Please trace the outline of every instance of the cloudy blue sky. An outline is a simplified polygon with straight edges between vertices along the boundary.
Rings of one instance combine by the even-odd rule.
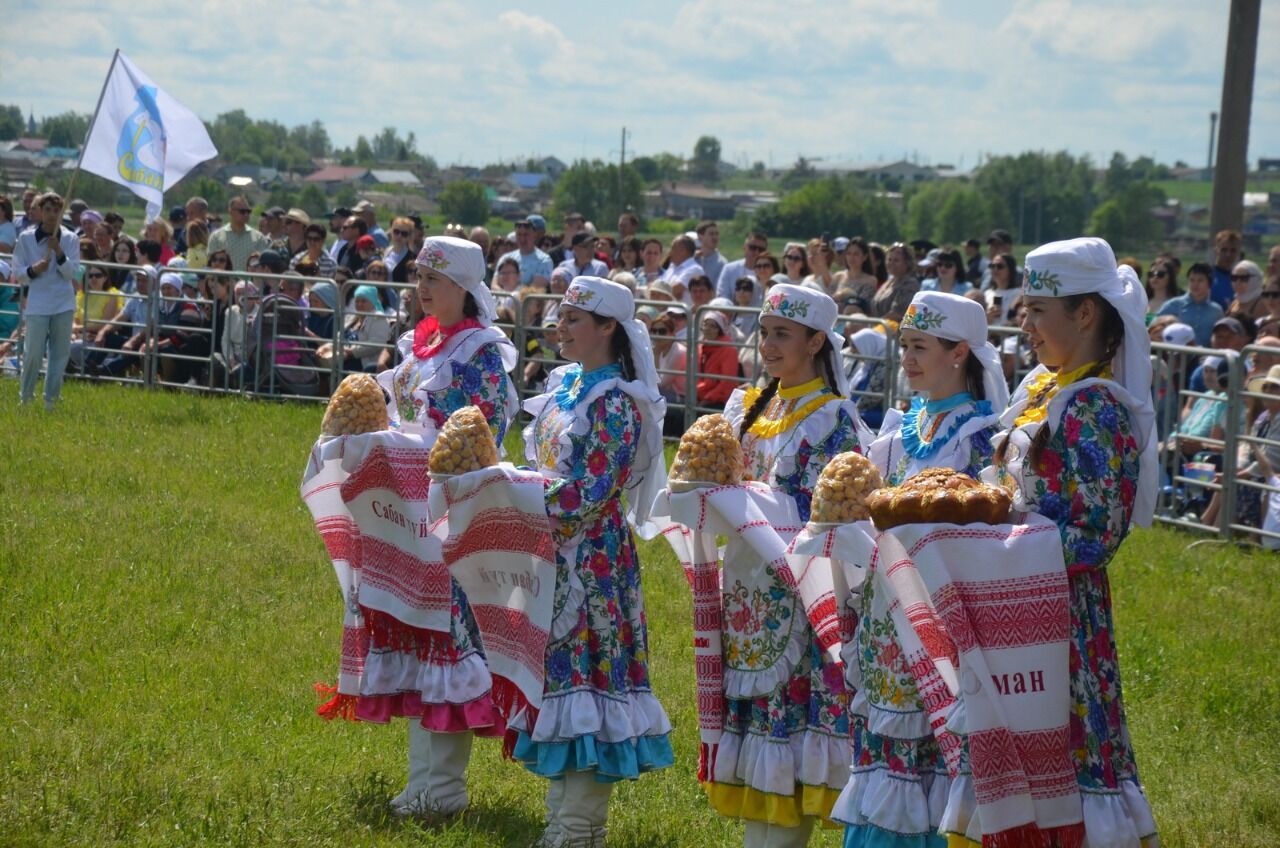
[[[481,2],[211,0],[200,4],[131,0],[128,14],[108,4],[57,0],[10,0],[0,52],[0,100],[43,114],[92,110],[113,51],[118,45],[165,90],[207,119],[234,108],[292,125],[320,118],[341,146],[388,125],[416,133],[420,149],[446,164],[553,154],[563,158],[617,158],[620,127],[628,126],[628,155],[668,150],[687,155],[702,133],[719,137],[726,160],[787,165],[801,154],[833,161],[873,161],[902,157],[971,168],[983,154],[1066,149],[1105,161],[1114,150],[1201,165],[1207,154],[1208,113],[1219,109],[1228,0],[895,0],[888,2],[809,0],[654,0],[616,5],[549,0],[527,5]],[[1249,160],[1280,153],[1280,2],[1263,3]]]

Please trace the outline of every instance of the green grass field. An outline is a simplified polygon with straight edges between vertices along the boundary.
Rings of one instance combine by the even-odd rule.
[[[335,676],[341,606],[333,573],[298,494],[300,476],[323,410],[317,405],[288,405],[80,384],[67,385],[63,406],[53,415],[16,405],[16,380],[0,380],[0,575],[4,589],[0,602],[0,845],[526,845],[540,829],[544,783],[501,759],[496,741],[478,741],[470,773],[473,808],[459,820],[438,830],[388,818],[384,803],[404,784],[405,728],[322,722],[312,684]],[[1127,541],[1111,569],[1131,728],[1165,846],[1271,846],[1280,830],[1280,677],[1274,669],[1280,638],[1276,559],[1230,548],[1183,550],[1193,538],[1165,531],[1140,531]],[[741,827],[710,812],[694,780],[696,741],[687,587],[669,550],[660,542],[642,546],[656,692],[672,716],[677,766],[618,789],[611,808],[611,846],[705,846],[741,844]],[[828,832],[810,844],[836,847],[839,835]]]

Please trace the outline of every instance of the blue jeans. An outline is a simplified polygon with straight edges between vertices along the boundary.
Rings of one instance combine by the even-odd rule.
[[[44,388],[44,397],[48,402],[59,399],[65,371],[69,358],[74,309],[51,315],[35,315],[29,314],[25,315],[26,328],[24,337],[20,395],[23,401],[33,400],[40,368],[47,349],[48,364]]]

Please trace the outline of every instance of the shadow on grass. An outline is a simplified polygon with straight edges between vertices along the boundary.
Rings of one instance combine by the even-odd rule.
[[[543,828],[544,820],[512,804],[493,805],[478,801],[474,797],[470,806],[461,816],[436,819],[428,817],[403,818],[392,813],[389,803],[398,790],[381,772],[366,773],[364,780],[348,788],[346,802],[353,813],[354,820],[374,830],[391,833],[406,829],[416,829],[426,832],[437,832],[459,828],[474,834],[487,834],[497,838],[507,845],[520,846],[531,844]]]

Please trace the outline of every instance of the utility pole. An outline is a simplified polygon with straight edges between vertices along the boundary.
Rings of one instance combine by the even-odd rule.
[[[624,184],[623,169],[625,165],[625,146],[627,131],[624,125],[621,130],[620,159],[618,174],[618,198],[621,210],[625,212],[624,195]]]
[[[1255,69],[1261,0],[1231,0],[1220,113],[1221,117],[1216,164],[1214,174],[1209,237],[1224,229],[1240,230],[1243,222],[1243,197],[1247,174],[1248,136]]]
[[[1218,116],[1218,112],[1210,112],[1210,128],[1208,152],[1206,170],[1212,178],[1214,163],[1214,152],[1216,136],[1216,127]]]

